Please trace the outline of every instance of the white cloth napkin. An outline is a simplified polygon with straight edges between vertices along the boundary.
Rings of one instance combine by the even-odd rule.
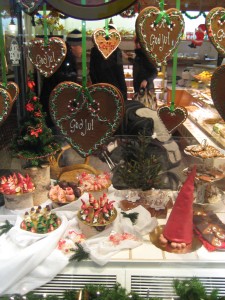
[[[4,294],[19,294],[23,295],[45,284],[53,279],[59,272],[65,268],[68,263],[68,258],[64,255],[63,255],[61,251],[60,251],[56,249],[48,256],[35,268],[31,272],[27,273],[24,277],[22,277],[11,286],[8,289],[4,290]]]
[[[111,226],[99,234],[83,242],[82,245],[89,255],[92,261],[101,266],[105,265],[109,262],[110,258],[120,251],[124,249],[132,249],[137,247],[141,245],[143,241],[141,237],[151,231],[158,225],[157,220],[155,217],[152,218],[147,210],[143,206],[139,206],[128,212],[131,213],[138,213],[138,217],[137,221],[134,226],[129,218],[124,218],[120,213],[120,209],[117,208],[118,216]],[[120,239],[118,243],[113,242],[113,240],[117,240],[117,238]]]
[[[36,288],[52,280],[68,264],[69,256],[57,249],[59,240],[67,236],[68,230],[73,230],[79,233],[80,229],[76,219],[76,215],[81,206],[82,202],[80,199],[72,203],[52,210],[61,218],[62,222],[61,226],[53,232],[43,235],[31,233],[20,229],[21,217],[10,214],[9,216],[5,215],[0,217],[0,222],[9,219],[15,226],[7,233],[0,237],[0,295],[18,293],[23,295]],[[118,207],[120,197],[116,197],[113,190],[108,195],[109,200],[115,200],[115,205],[118,214],[116,219],[109,228],[89,239],[85,240],[82,244],[85,250],[90,253],[90,258],[96,263],[101,266],[105,265],[110,260],[112,256],[124,249],[132,249],[142,244],[142,236],[151,231],[157,226],[157,219],[151,217],[149,213],[144,207],[139,206],[128,213],[138,212],[137,224],[133,225],[130,219],[122,216]],[[84,193],[81,198],[86,202],[89,198],[88,193]]]
[[[20,283],[27,275],[29,278],[29,274],[35,271],[37,267],[41,268],[42,263],[46,264],[46,259],[54,251],[57,246],[59,240],[62,236],[67,228],[68,222],[67,218],[61,214],[62,223],[59,228],[52,232],[46,235],[42,238],[35,238],[35,233],[31,239],[31,232],[22,231],[18,226],[13,227],[9,232],[9,233],[3,236],[1,240],[2,242],[4,238],[3,247],[1,244],[0,251],[0,294],[4,294],[8,292],[12,293],[12,291],[17,292],[22,292],[20,288],[20,291],[15,290],[14,286],[16,285],[20,287]],[[56,267],[54,274],[55,276],[61,269],[61,265],[57,264],[58,268]],[[46,283],[43,279],[42,284]],[[46,271],[50,271],[47,268]]]

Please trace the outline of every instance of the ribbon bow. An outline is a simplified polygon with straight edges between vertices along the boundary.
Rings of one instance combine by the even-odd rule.
[[[171,23],[171,21],[168,15],[164,9],[164,0],[161,0],[159,5],[160,7],[160,12],[157,18],[154,23],[156,25],[164,19],[166,20],[167,25],[170,25]]]

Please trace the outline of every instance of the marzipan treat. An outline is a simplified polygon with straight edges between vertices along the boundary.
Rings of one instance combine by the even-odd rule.
[[[90,237],[97,234],[105,229],[116,219],[117,215],[117,211],[114,206],[114,200],[109,200],[106,194],[104,192],[99,199],[95,198],[92,194],[89,194],[89,198],[88,201],[81,200],[82,203],[81,208],[78,213],[78,220],[79,226],[82,231],[86,237]]]
[[[61,220],[56,214],[51,212],[49,205],[46,205],[45,209],[40,206],[36,207],[32,207],[29,211],[26,211],[23,217],[23,221],[22,221],[20,226],[23,230],[32,232],[33,233],[45,234],[55,230],[56,229],[61,225]]]
[[[4,196],[5,207],[8,209],[13,210],[17,210],[29,208],[33,206],[34,205],[33,198],[33,192],[35,191],[35,187],[29,175],[28,174],[24,176],[20,173],[15,173],[15,171],[12,175],[6,176],[2,176],[0,179],[0,191]]]
[[[83,172],[78,178],[78,185],[81,191],[84,192],[95,193],[95,195],[99,195],[95,192],[99,192],[102,193],[107,192],[107,191],[111,184],[110,174],[106,172],[98,175],[86,173],[87,172]]]
[[[0,179],[0,193],[8,195],[16,194],[20,194],[32,192],[35,190],[35,187],[29,175],[24,176],[20,173],[16,173],[14,172],[13,174],[8,176],[9,177],[3,176]]]
[[[59,205],[67,204],[72,202],[78,199],[81,195],[82,194],[80,189],[76,183],[74,182],[59,181],[56,185],[52,185],[50,188],[49,194],[48,195],[50,200]]]

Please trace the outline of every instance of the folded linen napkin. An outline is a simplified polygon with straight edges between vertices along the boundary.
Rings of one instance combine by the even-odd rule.
[[[151,218],[148,211],[142,206],[139,206],[134,209],[129,211],[129,213],[138,213],[138,217],[137,221],[135,225],[133,225],[130,219],[123,217],[120,213],[120,209],[118,209],[118,215],[117,219],[113,222],[111,226],[99,234],[81,243],[86,252],[88,252],[91,259],[93,261],[99,265],[103,266],[109,262],[110,258],[120,251],[124,249],[132,249],[137,247],[141,245],[143,241],[141,236],[148,233],[154,229],[158,225],[156,217]]]
[[[17,283],[43,263],[48,256],[54,251],[57,246],[58,242],[65,231],[68,225],[68,221],[66,217],[62,215],[61,218],[62,222],[58,229],[48,234],[42,238],[35,238],[35,232],[31,238],[31,233],[26,231],[22,230],[16,226],[11,229],[8,234],[5,235],[1,238],[4,238],[4,246],[0,248],[0,295],[12,290],[15,284]],[[58,271],[61,270],[59,266]],[[56,271],[55,275],[58,273]],[[17,224],[19,224],[19,220]]]

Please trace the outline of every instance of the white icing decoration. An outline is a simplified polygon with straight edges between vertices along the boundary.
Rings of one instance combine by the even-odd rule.
[[[79,121],[75,120],[77,119],[72,119],[70,122],[70,131],[71,133],[75,133],[75,132],[79,131],[81,136],[85,136],[87,133],[87,131],[94,131],[94,125],[93,120],[92,118],[89,122],[87,119],[82,119]]]

